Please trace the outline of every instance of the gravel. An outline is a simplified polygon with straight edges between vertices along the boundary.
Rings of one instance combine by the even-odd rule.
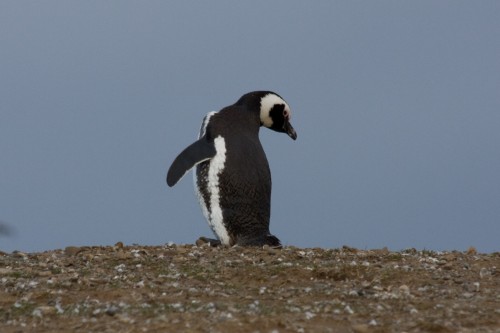
[[[0,332],[248,332],[500,332],[500,253],[480,254],[473,247],[465,252],[443,252],[408,250],[394,252],[387,249],[360,250],[344,246],[336,249],[285,247],[281,249],[265,248],[216,248],[203,245],[125,246],[119,241],[115,246],[83,247],[72,246],[42,253],[0,252]]]

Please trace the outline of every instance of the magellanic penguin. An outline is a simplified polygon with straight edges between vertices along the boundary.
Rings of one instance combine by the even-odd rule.
[[[279,239],[270,234],[271,173],[266,156],[259,139],[259,128],[264,126],[278,132],[287,133],[294,141],[298,136],[290,123],[291,111],[289,106],[282,97],[272,91],[255,91],[243,95],[236,103],[216,112],[210,112],[204,117],[198,139],[177,156],[167,173],[167,185],[173,186],[193,167],[195,167],[194,180],[195,190],[205,217],[218,240],[201,239],[209,241],[214,245],[222,244],[228,246],[238,245],[245,246],[260,246],[267,245],[275,247],[281,246]]]

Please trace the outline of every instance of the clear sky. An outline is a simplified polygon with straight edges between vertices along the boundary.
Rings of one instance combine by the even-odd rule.
[[[0,231],[0,251],[39,251],[74,245],[112,245],[120,240],[127,244],[160,245],[167,242],[192,243],[200,236],[212,236],[195,198],[191,174],[173,188],[166,187],[165,173],[176,155],[196,138],[204,114],[234,103],[242,94],[255,90],[274,90],[286,99],[292,110],[292,123],[298,134],[298,140],[262,128],[260,137],[269,160],[273,178],[271,230],[286,245],[333,248],[345,245],[361,248],[464,250],[473,245],[481,252],[500,251],[500,1],[286,1],[0,1]]]

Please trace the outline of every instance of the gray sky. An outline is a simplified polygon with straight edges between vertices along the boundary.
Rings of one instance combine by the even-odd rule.
[[[212,236],[195,198],[190,174],[172,189],[165,185],[166,170],[179,152],[194,141],[204,114],[235,102],[244,93],[255,90],[273,90],[283,96],[292,108],[292,123],[298,133],[298,141],[262,128],[261,139],[269,160],[273,178],[271,231],[286,245],[305,247],[338,247],[344,245],[363,248],[462,250],[474,245],[481,252],[500,251],[500,1],[316,1],[179,2],[161,1],[0,1],[0,219],[10,232],[0,235],[0,250],[40,251],[74,245],[111,245],[119,241],[149,245],[193,242],[200,236]]]

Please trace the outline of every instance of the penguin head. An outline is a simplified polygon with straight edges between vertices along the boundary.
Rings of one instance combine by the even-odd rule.
[[[275,131],[288,134],[295,141],[298,135],[290,123],[291,116],[291,112],[290,108],[283,98],[274,92],[263,92],[260,101],[260,120],[262,125]]]

